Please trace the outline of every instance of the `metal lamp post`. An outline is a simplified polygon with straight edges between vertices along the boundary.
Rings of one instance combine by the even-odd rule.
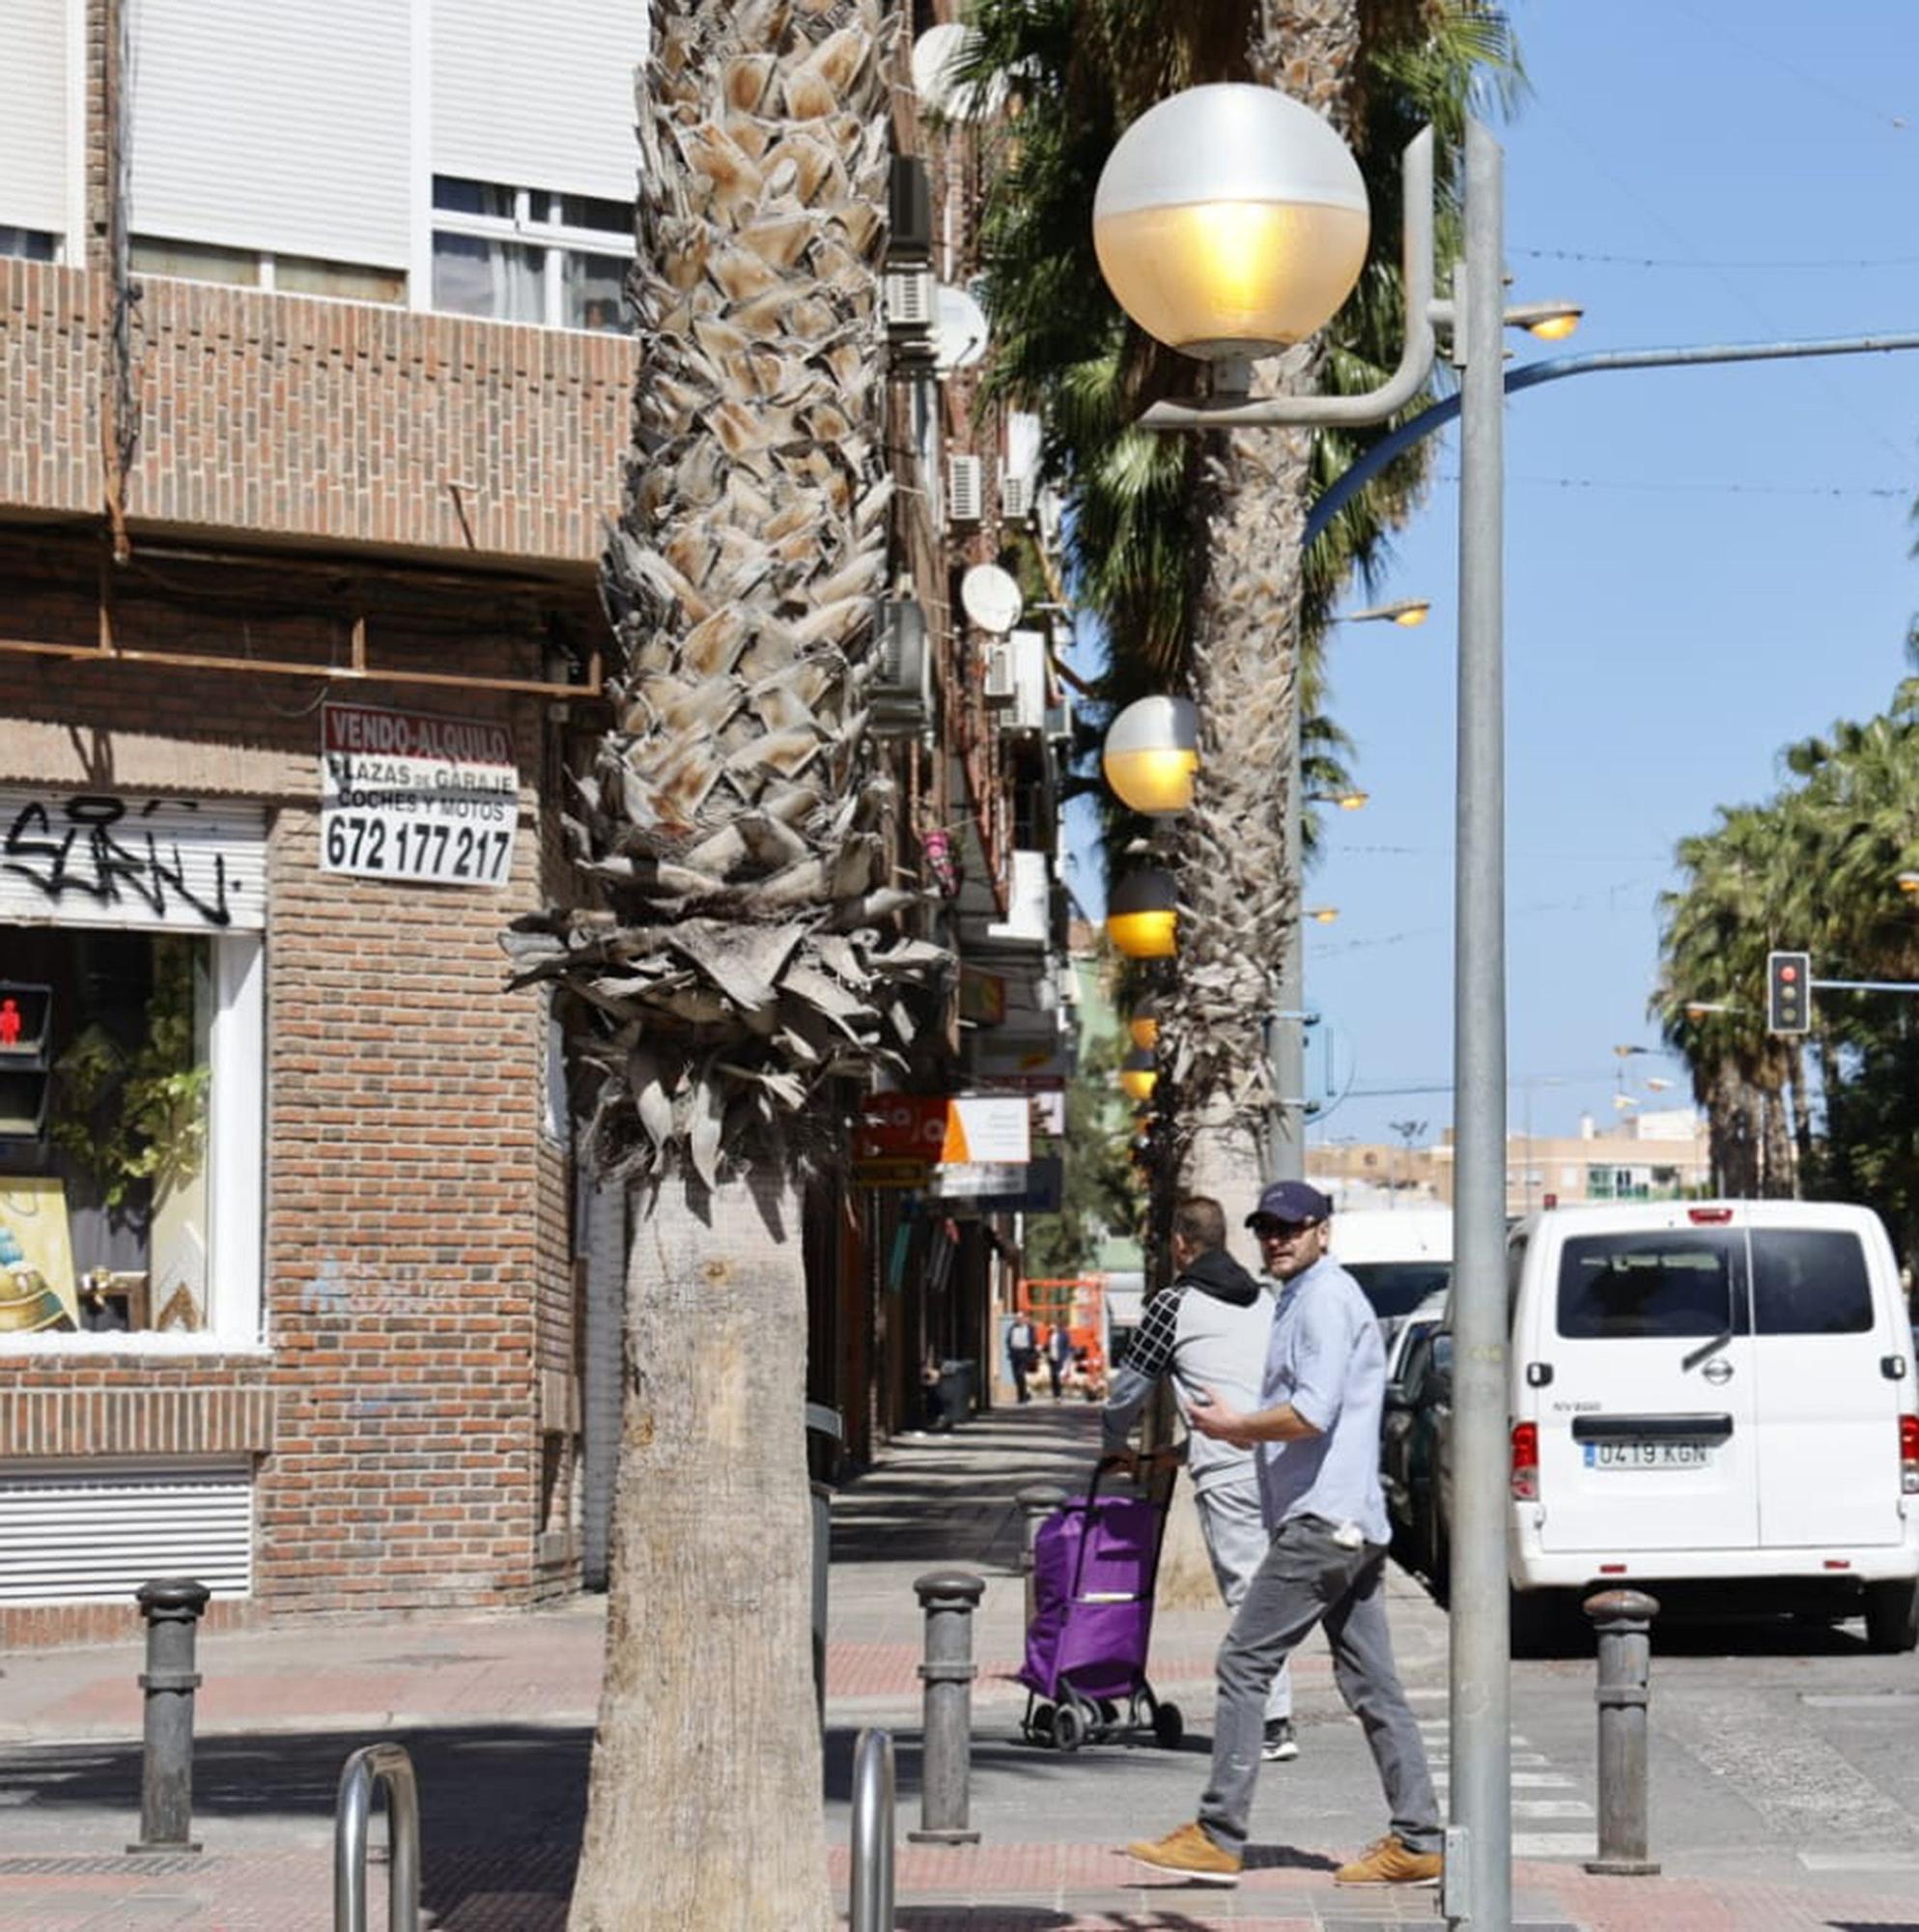
[[[1484,128],[1469,124],[1466,147],[1466,256],[1446,309],[1461,382],[1462,418],[1455,923],[1454,1578],[1451,1665],[1452,1795],[1444,1906],[1449,1921],[1502,1932],[1510,1924],[1508,1609],[1505,1551],[1506,1318],[1503,1284],[1505,1091],[1503,695],[1503,302],[1501,151]],[[1325,151],[1333,131],[1314,115],[1266,89],[1196,88],[1149,110],[1123,135],[1101,180],[1093,220],[1101,265],[1121,305],[1165,341],[1216,361],[1213,398],[1199,406],[1160,403],[1142,419],[1150,428],[1204,429],[1384,422],[1416,396],[1433,361],[1431,134],[1423,131],[1406,150],[1403,244],[1407,334],[1398,369],[1369,396],[1248,399],[1234,393],[1229,357],[1267,353],[1317,330],[1345,298],[1361,262],[1332,247],[1300,279],[1317,299],[1253,314],[1263,282],[1246,257],[1276,227],[1301,245],[1273,273],[1298,269],[1313,236],[1350,237],[1340,216],[1358,171],[1343,176]],[[1299,978],[1282,959],[1274,1056],[1283,1100],[1300,1091]],[[1211,207],[1258,210],[1271,200],[1295,218],[1208,225]],[[1183,275],[1193,304],[1166,325],[1165,284]],[[1297,771],[1297,706],[1288,732],[1287,770]],[[1276,1137],[1278,1157],[1297,1156],[1298,1136]],[[1213,323],[1203,307],[1214,289],[1226,292]],[[1298,814],[1287,813],[1296,867]]]

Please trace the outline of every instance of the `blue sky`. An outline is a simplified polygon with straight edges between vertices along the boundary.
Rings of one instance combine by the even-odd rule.
[[[1910,512],[1919,488],[1919,352],[1841,359],[1584,376],[1514,398],[1508,411],[1507,508],[1509,1040],[1511,1125],[1571,1133],[1582,1111],[1610,1122],[1620,1071],[1650,1107],[1684,1096],[1683,1069],[1651,1056],[1620,1061],[1615,1046],[1659,1044],[1645,1013],[1656,964],[1656,895],[1671,882],[1675,840],[1712,824],[1714,808],[1768,794],[1784,744],[1883,705],[1905,669],[1904,639],[1919,601]],[[1782,0],[1521,0],[1513,11],[1532,88],[1499,134],[1507,153],[1507,251],[1514,301],[1564,296],[1585,303],[1586,323],[1565,346],[1510,337],[1517,359],[1601,349],[1830,337],[1919,327],[1919,23],[1909,0],[1849,0],[1816,16]],[[1404,595],[1432,598],[1433,618],[1418,631],[1366,623],[1334,632],[1330,710],[1357,741],[1356,776],[1372,797],[1365,811],[1333,814],[1308,902],[1339,907],[1337,923],[1308,925],[1308,1002],[1332,1028],[1331,1080],[1347,1093],[1315,1125],[1314,1138],[1388,1138],[1391,1120],[1451,1122],[1450,1092],[1369,1092],[1437,1087],[1450,1080],[1456,442],[1443,434],[1434,486],[1371,590],[1356,586],[1346,608]],[[1069,876],[1083,899],[1094,896],[1097,863],[1083,855]],[[1677,1082],[1665,1096],[1645,1088],[1647,1074]]]

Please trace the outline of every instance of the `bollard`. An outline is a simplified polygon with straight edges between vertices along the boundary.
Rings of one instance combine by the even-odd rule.
[[[1026,1622],[1030,1628],[1033,1615],[1034,1570],[1035,1543],[1039,1530],[1046,1519],[1064,1504],[1067,1499],[1064,1490],[1051,1484],[1034,1484],[1024,1487],[1016,1492],[1016,1501],[1023,1518],[1021,1570],[1026,1578]]]
[[[869,1727],[859,1732],[854,1754],[850,1837],[849,1932],[894,1932],[894,1755],[889,1733]]]
[[[971,1684],[976,1672],[972,1658],[972,1616],[984,1591],[983,1579],[967,1572],[947,1571],[924,1575],[914,1583],[925,1616],[925,1659],[919,1668],[924,1690],[920,1828],[908,1833],[913,1842],[977,1843],[979,1833],[969,1828],[970,1735]]]
[[[1583,1606],[1597,1632],[1598,1668],[1595,1697],[1598,1711],[1598,1857],[1584,1863],[1589,1872],[1607,1875],[1657,1875],[1661,1865],[1648,1857],[1648,1767],[1650,1624],[1660,1608],[1655,1599],[1633,1589],[1613,1589],[1588,1596]]]
[[[367,1842],[373,1795],[377,1783],[385,1785],[388,1822],[388,1932],[419,1932],[421,1862],[417,1783],[409,1753],[397,1743],[385,1741],[354,1750],[344,1763],[338,1789],[334,1849],[334,1932],[367,1932]]]
[[[206,1586],[191,1578],[157,1578],[144,1583],[135,1595],[147,1624],[146,1668],[138,1680],[145,1694],[140,1841],[127,1847],[129,1853],[198,1853],[201,1845],[191,1839],[194,1693],[202,1680],[195,1667],[197,1624],[212,1594]]]

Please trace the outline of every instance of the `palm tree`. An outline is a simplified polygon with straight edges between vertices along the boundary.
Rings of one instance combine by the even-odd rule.
[[[807,1676],[809,1522],[803,1428],[805,1318],[797,1182],[834,1138],[843,1078],[895,1056],[912,1031],[911,987],[943,971],[944,953],[892,929],[904,896],[886,888],[889,797],[862,732],[870,625],[889,556],[875,270],[885,232],[887,27],[879,0],[656,0],[650,63],[639,87],[639,245],[633,289],[645,349],[623,514],[602,574],[616,639],[615,714],[568,829],[597,905],[523,921],[509,938],[521,983],[553,983],[591,1085],[591,1144],[604,1172],[641,1190],[629,1271],[625,1405],[612,1540],[607,1667],[593,1758],[585,1841],[569,1921],[575,1932],[823,1932],[828,1923],[818,1726]]]

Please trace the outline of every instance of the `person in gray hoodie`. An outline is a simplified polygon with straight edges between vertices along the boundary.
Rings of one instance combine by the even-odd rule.
[[[1189,1417],[1189,1399],[1211,1387],[1235,1408],[1256,1409],[1274,1312],[1272,1296],[1226,1249],[1227,1222],[1219,1201],[1197,1195],[1180,1199],[1173,1211],[1170,1240],[1175,1279],[1149,1301],[1122,1366],[1115,1372],[1103,1414],[1106,1460],[1119,1467],[1138,1467],[1127,1437],[1160,1378],[1171,1375],[1183,1418]],[[1225,1604],[1235,1610],[1269,1549],[1254,1452],[1194,1433],[1188,1443],[1188,1464],[1204,1539]],[[1266,1705],[1262,1757],[1271,1763],[1297,1757],[1289,1672],[1283,1667],[1273,1682]]]

